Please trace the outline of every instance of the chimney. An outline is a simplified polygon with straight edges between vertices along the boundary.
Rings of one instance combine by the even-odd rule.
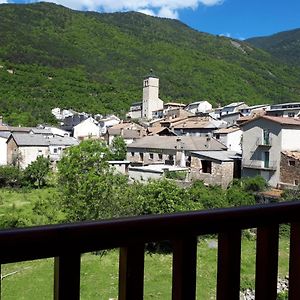
[[[3,125],[3,118],[4,117],[0,116],[0,125]]]

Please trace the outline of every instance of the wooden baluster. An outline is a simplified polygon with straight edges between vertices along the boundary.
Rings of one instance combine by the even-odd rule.
[[[271,226],[259,228],[257,229],[256,264],[255,296],[255,300],[276,300],[277,296],[277,286],[278,264],[278,253],[279,231],[279,227],[277,224]]]
[[[137,244],[126,247],[120,248],[119,271],[119,300],[142,300],[144,291],[144,244]]]
[[[192,300],[196,299],[196,276],[197,254],[197,237],[191,237],[181,240],[177,240],[173,242],[173,272],[172,295],[172,300]]]
[[[240,272],[241,250],[241,230],[237,230],[229,232],[219,233],[218,240],[218,262],[217,285],[217,300],[238,300],[240,296],[239,294],[240,288]]]
[[[289,300],[299,300],[300,298],[300,259],[299,260],[300,252],[300,223],[292,223],[291,225],[290,242],[290,252],[289,273]]]
[[[67,300],[65,299],[80,300],[80,254],[70,254],[68,255],[64,255],[59,257],[55,257],[54,268],[54,299],[57,300]]]

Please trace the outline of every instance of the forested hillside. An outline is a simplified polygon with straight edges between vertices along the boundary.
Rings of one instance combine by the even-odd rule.
[[[263,49],[267,51],[275,57],[287,63],[296,65],[300,67],[300,29],[293,30],[282,32],[269,36],[253,38],[245,40],[254,46]]]
[[[53,107],[70,107],[80,111],[105,113],[112,112],[124,114],[132,102],[139,101],[142,95],[141,86],[143,77],[152,68],[160,78],[160,96],[165,101],[178,101],[186,103],[204,99],[222,105],[230,102],[243,100],[250,104],[289,101],[300,101],[300,68],[291,67],[274,60],[270,54],[242,42],[198,32],[176,20],[157,18],[137,13],[125,13],[103,14],[88,12],[78,12],[53,4],[43,3],[25,5],[5,4],[0,5],[0,114],[4,115],[4,120],[12,124],[33,125],[37,123],[52,121],[50,111]]]

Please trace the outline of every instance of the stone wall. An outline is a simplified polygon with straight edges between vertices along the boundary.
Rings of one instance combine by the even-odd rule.
[[[299,185],[300,183],[300,160],[282,153],[281,152],[280,171],[280,182],[286,184],[295,186],[298,180]],[[295,163],[294,164],[296,165],[290,165],[289,161],[294,161]]]
[[[234,162],[213,162],[212,160],[211,169],[211,173],[203,173],[201,165],[201,161],[199,158],[197,162],[195,157],[192,157],[192,159],[191,178],[194,179],[203,180],[204,183],[210,185],[219,185],[223,188],[227,188],[229,184],[233,179],[234,166]]]

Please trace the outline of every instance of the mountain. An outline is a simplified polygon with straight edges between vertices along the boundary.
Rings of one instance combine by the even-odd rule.
[[[300,67],[300,28],[292,30],[281,32],[270,36],[251,38],[245,41],[258,48],[260,48],[268,52],[280,60],[284,62],[288,63],[292,65],[296,65]]]
[[[132,103],[140,100],[142,96],[142,80],[151,68],[160,79],[160,97],[165,101],[176,101],[186,103],[193,101],[208,100],[214,105],[243,100],[250,104],[290,101],[300,101],[300,68],[291,67],[279,62],[268,53],[243,42],[199,32],[176,20],[152,17],[137,12],[105,14],[74,11],[51,3],[37,3],[28,5],[4,4],[0,5],[0,111],[5,121],[13,124],[32,125],[43,122],[52,122],[50,110],[55,107],[71,108],[81,111],[103,113],[114,112],[123,115]]]

